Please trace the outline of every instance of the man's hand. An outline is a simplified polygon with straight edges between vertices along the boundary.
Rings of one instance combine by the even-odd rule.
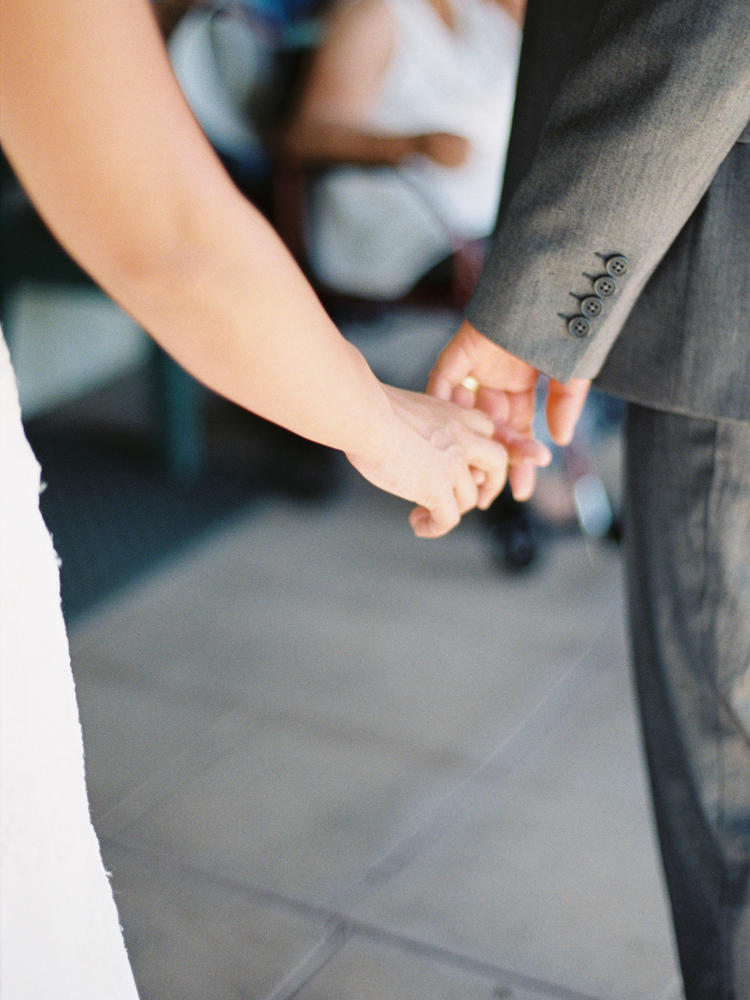
[[[427,391],[441,399],[450,400],[464,407],[475,406],[485,411],[495,423],[496,437],[507,448],[511,465],[509,476],[514,498],[525,501],[532,494],[536,480],[536,465],[546,464],[539,460],[541,445],[533,440],[533,425],[536,384],[540,373],[531,366],[493,343],[465,321],[450,343],[442,351],[430,376]],[[548,429],[553,442],[562,446],[570,443],[590,386],[590,380],[572,379],[566,385],[550,379],[548,390],[546,413]],[[466,386],[465,381],[473,379],[478,384],[477,388]]]

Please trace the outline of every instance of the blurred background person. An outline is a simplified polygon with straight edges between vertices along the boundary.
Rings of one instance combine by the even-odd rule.
[[[308,245],[313,272],[326,286],[342,292],[383,299],[397,299],[458,246],[488,237],[494,227],[512,110],[523,4],[516,0],[347,0],[334,6],[325,35],[316,52],[299,106],[284,139],[284,151],[307,164],[328,167],[312,184]]]
[[[454,309],[463,307],[482,268],[485,241],[494,229],[512,115],[525,0],[344,0],[333,5],[296,109],[282,143],[284,153],[311,170],[304,235],[305,254],[312,278],[326,290],[375,301],[399,302],[423,279],[428,287],[449,286]],[[402,325],[413,327],[410,338],[399,333],[397,320],[379,324],[387,332],[398,331],[387,339],[376,329],[355,340],[373,365],[381,365],[398,384],[421,385],[431,356],[441,346],[419,321],[409,316]],[[540,542],[528,509],[506,490],[484,516],[491,553],[501,569],[524,570],[535,562]]]

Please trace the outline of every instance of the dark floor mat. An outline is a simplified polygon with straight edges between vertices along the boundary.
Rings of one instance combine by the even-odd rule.
[[[69,621],[118,587],[174,551],[219,520],[258,501],[262,493],[260,482],[247,470],[211,465],[193,482],[185,483],[167,475],[149,451],[95,436],[31,433],[29,437],[42,467],[44,482],[48,485],[41,497],[41,509],[62,562],[61,581],[64,614]]]
[[[224,420],[223,433],[209,450],[202,473],[192,481],[181,481],[166,471],[152,442],[99,429],[66,428],[40,421],[27,426],[27,435],[42,467],[42,479],[47,485],[41,497],[41,509],[60,557],[63,610],[68,621],[201,534],[212,525],[275,494],[290,495],[306,502],[326,499],[335,488],[336,475],[330,452],[271,426],[244,424],[240,429],[245,452],[239,455]]]

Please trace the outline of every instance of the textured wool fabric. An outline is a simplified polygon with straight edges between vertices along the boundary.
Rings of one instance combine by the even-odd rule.
[[[701,420],[630,405],[626,420],[627,520],[626,540],[631,640],[657,822],[688,1000],[743,1000],[750,995],[750,706],[746,696],[750,669],[750,424]]]
[[[647,405],[720,418],[750,419],[750,339],[746,335],[750,294],[747,250],[750,197],[750,146],[743,142],[750,117],[750,7],[745,0],[730,0],[717,4],[694,0],[533,0],[529,3],[500,221],[486,267],[466,315],[478,329],[506,349],[559,380],[598,375],[615,341],[618,354],[601,380],[607,388]],[[614,254],[624,255],[630,264],[585,337],[572,336],[567,326]]]
[[[743,0],[529,0],[500,217],[488,262],[468,310],[468,318],[482,333],[531,365],[560,380],[598,376],[597,384],[632,401],[627,434],[628,466],[625,531],[628,554],[631,641],[663,857],[688,1000],[745,1000],[749,995],[750,750],[748,746],[750,635],[750,335],[750,6]]]

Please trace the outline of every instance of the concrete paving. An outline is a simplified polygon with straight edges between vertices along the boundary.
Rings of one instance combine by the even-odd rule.
[[[480,525],[470,517],[445,540],[414,540],[406,522],[407,504],[378,493],[353,475],[337,501],[317,508],[275,499],[221,527],[73,625],[71,645],[86,746],[91,806],[143,1000],[537,1000],[677,1000],[680,986],[654,838],[627,664],[620,561],[617,549],[573,536],[551,540],[541,567],[521,577],[504,576],[491,564]]]

